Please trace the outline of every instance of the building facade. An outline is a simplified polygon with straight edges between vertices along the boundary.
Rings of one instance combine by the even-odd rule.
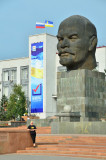
[[[5,96],[9,97],[12,91],[12,88],[14,84],[21,84],[23,88],[23,92],[24,91],[27,98],[29,97],[29,58],[20,58],[18,59],[19,58],[15,59],[7,60],[0,61],[0,76],[1,74],[0,79],[0,99],[5,93]]]
[[[29,68],[29,92],[29,98],[31,102],[31,45],[36,44],[40,42],[44,43],[43,44],[43,112],[41,113],[37,113],[35,114],[41,118],[45,118],[49,116],[52,116],[56,114],[56,100],[54,96],[55,95],[56,95],[56,62],[56,54],[57,50],[56,48],[57,40],[55,36],[47,34],[41,34],[39,35],[29,36],[29,59],[30,63]]]
[[[103,47],[97,47],[96,52],[96,56],[97,66],[97,70],[100,72],[104,72],[106,69],[106,46],[101,46]]]
[[[49,116],[52,116],[56,114],[56,105],[57,85],[57,72],[60,71],[60,72],[66,70],[66,68],[60,65],[59,62],[59,58],[57,52],[57,39],[55,36],[47,34],[38,34],[40,35],[35,35],[29,36],[29,57],[24,58],[20,58],[0,61],[0,100],[4,94],[9,98],[10,95],[14,84],[21,84],[26,96],[28,104],[28,111],[30,114],[31,106],[30,108],[31,98],[31,45],[35,43],[43,42],[43,112],[41,113],[37,113],[35,114],[41,118],[45,118]],[[98,47],[96,50],[97,70],[100,72],[104,72],[105,69],[106,71],[106,46],[102,46],[104,47]]]

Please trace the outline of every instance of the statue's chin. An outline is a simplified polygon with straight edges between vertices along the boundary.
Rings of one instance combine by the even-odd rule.
[[[73,61],[71,60],[64,59],[60,59],[60,64],[67,67],[68,66],[73,65]]]

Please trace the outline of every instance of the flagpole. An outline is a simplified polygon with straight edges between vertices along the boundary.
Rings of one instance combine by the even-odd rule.
[[[46,25],[45,28],[45,34],[47,34],[46,29]]]
[[[47,34],[46,27],[45,28],[45,34]]]

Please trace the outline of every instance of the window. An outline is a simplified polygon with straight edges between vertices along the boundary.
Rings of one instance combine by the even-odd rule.
[[[3,83],[2,82],[3,87],[2,94],[5,94],[5,96],[9,97],[12,91],[12,88],[15,83],[17,83],[17,68],[15,67],[13,68],[3,68],[2,72],[3,78],[2,77]]]
[[[3,79],[4,83],[6,81],[13,81],[17,79],[17,74],[16,76],[17,72],[17,69],[15,68],[10,68],[6,69],[3,69]]]
[[[4,71],[3,74],[3,81],[9,81],[9,71]]]
[[[23,85],[22,88],[23,92],[24,92],[26,97],[28,97],[28,85]]]
[[[23,68],[21,71],[21,79],[28,79],[28,68]]]
[[[11,79],[12,81],[16,80],[16,70],[11,70]]]
[[[4,94],[7,98],[8,97],[8,93],[9,89],[8,86],[4,86],[3,89],[3,96]]]
[[[28,92],[29,94],[28,86],[29,88],[29,66],[21,66],[20,71],[21,71],[20,80],[21,81],[22,89],[24,92],[26,97],[29,97]]]

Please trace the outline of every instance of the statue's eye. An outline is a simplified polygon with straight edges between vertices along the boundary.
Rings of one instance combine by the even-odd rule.
[[[78,39],[78,36],[76,35],[73,35],[69,36],[69,39],[74,39],[72,40]]]
[[[57,37],[58,39],[58,41],[62,41],[64,39],[61,37]]]

